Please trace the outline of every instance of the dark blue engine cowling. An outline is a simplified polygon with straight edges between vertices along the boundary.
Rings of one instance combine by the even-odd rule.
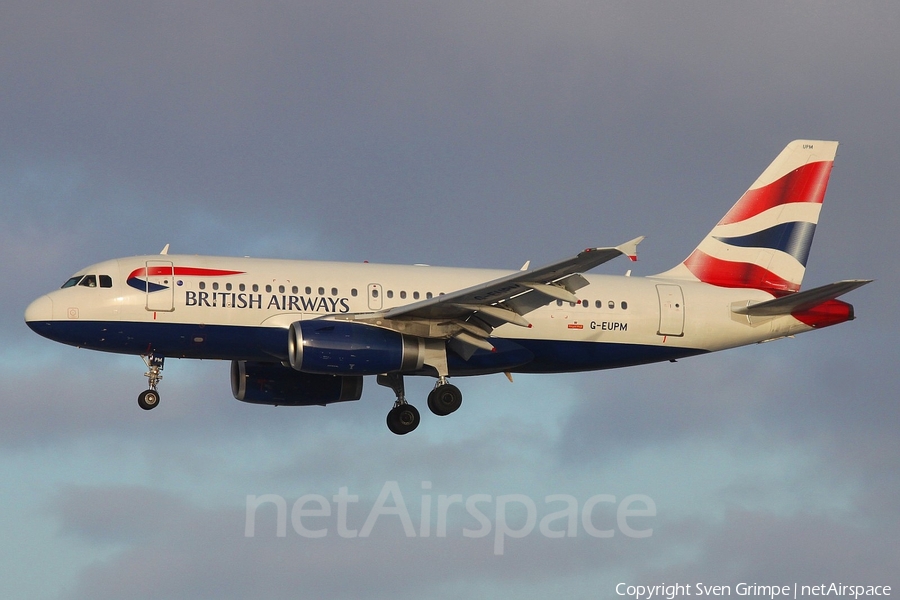
[[[328,403],[357,400],[362,396],[363,376],[341,376],[312,374],[299,372],[277,363],[268,363],[241,361],[232,361],[231,378],[233,395],[238,400],[250,403],[260,404],[293,406],[324,405]]]
[[[317,320],[293,322],[289,331],[288,353],[291,366],[294,370],[310,373],[344,375],[369,375],[393,372],[412,372],[422,368],[424,361],[424,341],[420,338],[364,324],[341,321]]]

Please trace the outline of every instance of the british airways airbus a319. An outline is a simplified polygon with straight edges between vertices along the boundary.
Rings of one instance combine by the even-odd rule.
[[[166,357],[231,360],[231,387],[237,400],[259,404],[300,406],[359,400],[366,375],[397,394],[386,424],[396,434],[408,434],[420,424],[419,411],[405,399],[404,376],[421,375],[437,378],[426,404],[435,415],[446,416],[460,408],[463,395],[448,377],[501,373],[553,373],[598,370],[666,361],[789,336],[854,319],[853,306],[836,298],[871,280],[846,280],[800,292],[808,256],[838,144],[832,141],[797,140],[789,144],[683,262],[663,273],[647,277],[588,275],[584,273],[622,254],[635,260],[640,237],[615,247],[589,248],[570,258],[540,268],[517,271],[178,255],[161,254],[109,260],[80,270],[58,289],[32,302],[24,317],[30,329],[49,339],[81,348],[142,356],[148,367],[149,388],[138,396],[139,407],[150,410],[159,404],[158,386]]]

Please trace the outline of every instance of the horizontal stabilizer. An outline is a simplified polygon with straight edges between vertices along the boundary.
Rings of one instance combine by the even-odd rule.
[[[743,315],[758,316],[773,316],[790,314],[810,309],[826,301],[834,299],[868,283],[873,280],[846,280],[791,294],[778,298],[758,303],[732,309],[734,313]]]

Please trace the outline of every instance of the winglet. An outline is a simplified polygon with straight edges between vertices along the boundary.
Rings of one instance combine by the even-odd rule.
[[[637,245],[646,238],[644,236],[640,236],[636,238],[616,247],[616,249],[633,261],[637,261]]]

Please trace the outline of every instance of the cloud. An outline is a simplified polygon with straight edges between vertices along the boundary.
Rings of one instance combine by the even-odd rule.
[[[0,582],[8,596],[32,597],[40,579],[46,595],[81,597],[294,597],[298,591],[337,597],[602,596],[624,577],[644,581],[805,578],[880,581],[894,578],[898,469],[894,304],[898,293],[894,223],[898,222],[898,10],[881,6],[613,3],[524,4],[507,0],[445,4],[314,2],[150,2],[132,5],[77,1],[59,7],[14,0],[0,23],[0,241],[2,286],[0,449],[10,493],[0,498],[11,532],[9,561],[32,578]],[[655,274],[683,258],[790,138],[839,138],[841,146],[810,262],[808,286],[856,276],[879,280],[852,294],[858,320],[791,340],[659,365],[590,374],[461,380],[466,400],[458,415],[424,418],[416,433],[398,439],[383,427],[391,393],[369,382],[361,402],[297,409],[250,406],[231,399],[226,362],[168,361],[159,409],[146,413],[135,406],[144,368],[139,359],[57,348],[22,324],[24,306],[85,266],[108,258],[157,252],[168,242],[176,252],[519,268],[647,233],[638,264],[610,263],[604,273]],[[510,542],[505,556],[494,559],[490,539],[408,539],[391,526],[364,540],[242,537],[246,494],[330,494],[347,485],[370,502],[389,479],[416,497],[427,480],[436,493],[546,494],[648,493],[659,507],[651,540],[546,539],[537,535]],[[408,384],[421,409],[430,380]]]
[[[94,545],[115,544],[117,549],[109,559],[83,570],[72,597],[189,597],[287,597],[302,588],[308,594],[336,597],[416,597],[436,587],[477,588],[482,580],[496,577],[513,582],[539,581],[548,569],[558,579],[613,568],[641,556],[642,549],[634,540],[600,539],[587,536],[559,540],[545,538],[536,531],[524,538],[507,540],[507,554],[495,555],[492,536],[477,539],[462,537],[461,528],[451,525],[447,537],[406,537],[397,517],[389,515],[378,516],[370,538],[343,538],[334,533],[315,540],[294,533],[291,520],[285,537],[276,537],[271,526],[273,515],[259,511],[257,532],[251,537],[245,536],[245,510],[226,508],[203,508],[152,489],[116,486],[112,487],[67,487],[53,501],[52,512],[60,522],[60,536],[76,536]],[[349,514],[348,526],[357,530],[374,506],[370,504]],[[334,518],[315,524],[334,526]],[[479,528],[475,522],[465,524],[474,531]],[[435,567],[452,563],[453,569]],[[397,578],[397,568],[405,574]]]
[[[712,527],[695,522],[690,530],[674,531],[679,538],[694,539],[694,547],[700,550],[691,559],[677,561],[662,569],[644,569],[635,581],[699,582],[734,586],[739,583],[770,585],[816,585],[842,582],[849,585],[890,585],[896,579],[890,573],[890,565],[896,562],[898,552],[891,541],[896,534],[893,526],[882,529],[883,522],[858,523],[849,515],[828,516],[803,512],[785,517],[761,511],[732,510],[728,512],[723,523]]]

